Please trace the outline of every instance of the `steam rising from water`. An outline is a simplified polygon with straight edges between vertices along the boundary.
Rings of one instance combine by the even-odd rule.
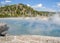
[[[4,22],[6,23],[9,24],[10,28],[9,31],[8,31],[10,34],[13,34],[13,35],[19,35],[19,34],[29,34],[29,35],[48,35],[48,36],[60,36],[59,32],[60,33],[60,17],[59,17],[59,14],[55,14],[55,15],[48,18],[47,17],[41,18],[40,17],[31,17],[31,18],[30,17],[26,17],[26,18],[4,18],[4,19],[2,18],[2,19],[0,19],[0,22]],[[3,20],[2,20],[3,19]]]
[[[55,15],[51,17],[51,18],[53,22],[54,23],[58,25],[60,25],[60,15],[59,14],[55,14]]]

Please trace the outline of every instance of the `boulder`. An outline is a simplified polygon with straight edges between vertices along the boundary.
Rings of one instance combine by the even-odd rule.
[[[0,36],[5,36],[6,35],[6,31],[8,31],[8,27],[7,24],[3,23],[0,23]]]

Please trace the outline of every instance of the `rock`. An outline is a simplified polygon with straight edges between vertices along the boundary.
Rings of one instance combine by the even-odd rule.
[[[8,31],[8,27],[7,24],[3,23],[0,23],[0,36],[5,36],[6,35],[6,31]]]

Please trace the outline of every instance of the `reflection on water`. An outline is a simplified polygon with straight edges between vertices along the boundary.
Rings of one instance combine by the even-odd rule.
[[[55,23],[53,20],[41,20],[37,18],[38,19],[34,19],[30,18],[28,19],[0,19],[0,23],[1,22],[7,23],[10,28],[8,32],[8,34],[15,35],[26,35],[24,34],[31,35],[43,35],[54,36],[58,36],[56,37],[60,36],[59,32],[60,34],[60,24]]]

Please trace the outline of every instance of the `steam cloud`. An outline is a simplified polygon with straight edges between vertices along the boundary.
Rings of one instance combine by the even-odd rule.
[[[59,32],[60,34],[60,18],[59,14],[54,14],[56,15],[52,16],[45,20],[40,19],[40,17],[37,17],[33,18],[35,17],[28,18],[30,17],[25,18],[15,19],[13,21],[12,17],[11,19],[2,19],[4,20],[0,19],[0,22],[5,22],[9,24],[11,28],[9,31],[10,32],[12,32],[12,34],[24,34],[37,35],[43,35],[56,36],[60,36]],[[15,29],[15,30],[14,31],[14,29]]]

